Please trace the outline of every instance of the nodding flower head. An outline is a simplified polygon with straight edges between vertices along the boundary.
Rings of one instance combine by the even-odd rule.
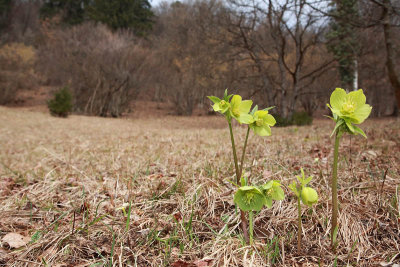
[[[261,190],[256,187],[252,186],[243,186],[238,189],[234,196],[234,202],[238,205],[241,210],[246,211],[260,211],[264,205],[266,201],[265,197]]]

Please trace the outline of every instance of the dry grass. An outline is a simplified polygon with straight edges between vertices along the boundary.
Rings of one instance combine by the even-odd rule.
[[[400,213],[399,209],[400,189],[400,120],[371,120],[363,126],[369,139],[345,136],[341,141],[339,172],[340,227],[339,236],[340,243],[335,254],[329,249],[330,215],[330,179],[333,145],[329,136],[333,126],[328,120],[316,121],[312,127],[273,128],[273,137],[263,139],[252,136],[249,142],[246,170],[255,184],[271,179],[279,179],[287,186],[301,167],[314,176],[313,184],[320,196],[319,204],[303,213],[303,253],[299,255],[296,250],[296,201],[285,187],[286,200],[256,215],[256,243],[253,248],[244,245],[232,199],[233,186],[227,181],[234,178],[228,132],[224,121],[217,117],[197,117],[185,118],[171,117],[139,119],[109,119],[75,116],[65,119],[54,118],[44,113],[0,107],[0,240],[6,233],[15,232],[32,237],[32,242],[20,249],[0,248],[0,265],[17,266],[104,266],[248,266],[334,266],[336,260],[338,266],[379,266],[380,262],[400,262]],[[126,230],[126,217],[120,208],[132,200],[131,222]],[[245,129],[236,128],[238,143],[242,142]]]

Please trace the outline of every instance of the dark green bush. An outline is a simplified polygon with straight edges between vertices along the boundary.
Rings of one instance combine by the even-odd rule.
[[[63,87],[54,94],[54,98],[48,101],[48,107],[51,114],[51,115],[61,117],[67,117],[69,113],[72,109],[72,95],[68,88],[69,87]]]
[[[273,115],[276,120],[276,126],[280,127],[284,127],[294,125],[300,126],[307,125],[311,125],[313,120],[312,116],[311,116],[307,113],[304,111],[300,111],[302,112],[295,112],[291,117],[287,118],[285,118],[278,114],[273,114]]]
[[[282,115],[277,114],[273,114],[274,117],[276,121],[276,126],[279,127],[284,127],[292,125],[292,121],[291,118],[287,118],[280,116]]]
[[[294,125],[302,126],[303,125],[311,125],[313,120],[313,117],[311,116],[306,112],[304,111],[300,111],[302,112],[295,112],[292,117],[292,121]]]

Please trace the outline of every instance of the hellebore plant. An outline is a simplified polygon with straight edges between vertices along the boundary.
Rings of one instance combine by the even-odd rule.
[[[306,205],[310,207],[318,201],[318,195],[316,191],[312,188],[307,186],[312,180],[312,175],[307,178],[305,176],[304,171],[301,167],[301,176],[297,176],[298,183],[295,181],[289,185],[289,189],[291,189],[297,197],[298,207],[298,226],[297,249],[300,254],[301,250],[301,242],[302,230],[301,209],[301,202]]]
[[[366,98],[362,89],[348,93],[343,89],[337,87],[330,97],[330,104],[326,105],[331,109],[333,116],[332,118],[336,124],[331,136],[335,133],[334,157],[332,179],[332,204],[331,237],[331,244],[334,248],[336,241],[336,237],[338,230],[337,222],[338,214],[337,181],[337,175],[338,155],[339,143],[341,136],[345,133],[356,135],[360,134],[366,138],[366,136],[362,129],[361,129],[354,124],[361,124],[370,115],[372,108],[370,105],[366,104]]]
[[[253,212],[259,212],[265,205],[268,209],[272,207],[272,200],[284,200],[284,192],[279,181],[273,180],[263,185],[259,186],[253,186],[243,185],[246,183],[245,179],[242,179],[242,185],[237,191],[234,196],[234,201],[239,207],[243,211],[249,211],[249,220],[250,244],[254,243],[253,242],[253,232],[254,227],[253,216]]]
[[[256,105],[250,113],[250,110],[253,103],[251,100],[242,100],[241,95],[228,95],[226,90],[222,99],[212,96],[207,97],[213,102],[213,110],[220,113],[225,116],[229,126],[236,176],[236,184],[240,186],[234,196],[234,201],[239,207],[241,211],[241,225],[246,242],[252,244],[253,240],[253,212],[261,210],[265,206],[272,207],[272,200],[281,200],[285,197],[278,181],[271,181],[261,186],[250,186],[250,182],[248,178],[242,177],[244,158],[248,140],[250,129],[252,129],[256,135],[263,136],[271,136],[271,126],[275,125],[276,121],[272,115],[268,114],[269,109],[259,110]],[[234,137],[232,127],[232,118],[236,120],[241,124],[248,124],[240,165],[238,161]],[[249,212],[249,217],[250,227],[249,225],[250,237],[247,229],[247,221],[245,212]]]

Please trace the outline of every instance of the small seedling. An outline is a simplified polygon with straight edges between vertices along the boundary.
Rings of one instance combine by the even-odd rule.
[[[336,242],[336,237],[338,230],[337,220],[338,216],[337,180],[337,175],[338,155],[340,138],[345,133],[356,135],[360,134],[366,138],[366,134],[358,127],[354,124],[360,124],[365,121],[371,113],[372,107],[366,103],[366,98],[362,89],[348,93],[343,89],[337,87],[330,97],[330,104],[326,105],[331,109],[333,116],[331,118],[336,124],[331,136],[335,134],[334,159],[332,177],[332,209],[331,232],[331,245],[334,249]]]
[[[272,200],[281,200],[285,197],[278,181],[273,181],[261,186],[250,186],[250,182],[248,178],[244,179],[242,175],[244,159],[250,130],[251,128],[257,136],[271,136],[271,126],[275,125],[276,121],[272,115],[267,112],[270,108],[259,110],[256,105],[251,112],[252,100],[242,100],[241,95],[228,95],[226,89],[222,99],[212,96],[207,97],[213,102],[213,106],[214,111],[221,113],[227,120],[229,128],[236,174],[236,184],[239,188],[234,197],[234,202],[238,205],[241,210],[241,224],[246,242],[251,244],[253,240],[253,211],[260,211],[264,205],[268,207],[272,206]],[[239,123],[248,125],[240,165],[239,164],[236,149],[232,126],[232,118],[238,121]],[[247,222],[245,214],[248,210],[249,215],[250,227],[249,225],[250,237],[247,231]]]
[[[306,177],[303,169],[301,167],[301,176],[296,176],[298,182],[294,181],[289,185],[289,189],[294,192],[297,198],[298,208],[298,230],[297,247],[299,254],[301,251],[301,243],[302,231],[301,206],[301,202],[306,205],[310,207],[318,201],[318,195],[316,191],[312,188],[307,186],[312,180],[312,176]]]

